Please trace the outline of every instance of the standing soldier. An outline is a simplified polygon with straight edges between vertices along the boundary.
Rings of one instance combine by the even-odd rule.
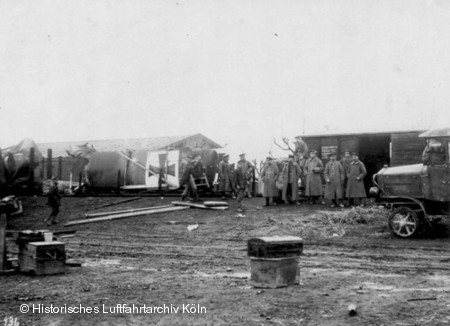
[[[191,173],[190,169],[190,165],[191,161],[194,158],[190,155],[187,155],[184,160],[183,158],[180,165],[180,176],[181,174],[180,182],[180,186],[184,187],[184,189],[181,196],[181,200],[182,202],[185,198],[189,198],[190,194],[190,185],[189,187]]]
[[[309,150],[307,145],[306,142],[303,141],[302,136],[296,136],[295,139],[294,143],[295,145],[295,150],[294,154],[298,156],[296,157],[307,157],[308,155]]]
[[[301,169],[298,163],[294,161],[294,155],[289,155],[287,164],[286,162],[281,173],[283,179],[282,196],[282,200],[286,203],[292,204],[296,203],[299,206],[298,197],[298,180],[301,174]]]
[[[266,202],[264,206],[270,206],[271,201],[273,205],[276,206],[276,204],[273,200],[274,197],[277,197],[278,194],[278,190],[276,186],[276,182],[279,174],[279,170],[276,162],[272,161],[272,157],[267,157],[264,165],[261,172],[261,177],[264,184],[263,192],[263,196]]]
[[[323,170],[323,164],[321,160],[317,156],[317,152],[318,151],[314,150],[310,152],[310,158],[306,161],[305,166],[306,180],[306,184],[305,195],[310,198],[310,204],[315,204],[316,202],[322,194],[322,182],[321,173]]]
[[[44,219],[44,220],[48,226],[49,224],[49,226],[53,224],[59,223],[59,222],[56,218],[59,212],[59,208],[61,205],[61,196],[59,193],[58,186],[57,188],[58,183],[58,179],[56,177],[52,179],[53,183],[50,187],[49,189],[48,196],[48,204],[51,208],[51,212],[48,218]]]
[[[251,195],[250,180],[252,180],[252,175],[254,168],[254,167],[250,162],[246,160],[245,154],[240,154],[240,159],[237,164],[237,169],[241,169],[244,174],[244,177],[246,181],[246,185],[244,191],[244,197],[246,194],[249,198],[253,197]]]
[[[247,186],[247,173],[245,168],[245,164],[240,164],[238,163],[236,168],[234,172],[235,186],[237,194],[237,210],[238,212],[242,212],[244,208],[242,205],[242,202],[245,196],[245,190]],[[242,161],[242,155],[240,155],[241,159]],[[245,159],[245,153],[244,155],[244,161]]]
[[[229,156],[227,153],[220,162],[219,165],[218,169],[219,181],[219,190],[222,194],[222,199],[226,198],[227,194],[231,194],[233,191],[233,187],[231,175],[232,171],[231,170],[231,166],[229,162]]]
[[[363,180],[367,172],[364,164],[360,161],[358,156],[355,151],[352,155],[352,161],[349,167],[347,174],[348,181],[346,194],[349,200],[349,204],[356,205],[355,201],[358,201],[359,206],[364,206],[361,199],[366,197],[366,194],[364,185]]]
[[[348,179],[347,177],[351,162],[352,162],[352,158],[350,154],[350,151],[346,150],[344,153],[344,157],[340,160],[340,162],[343,168],[344,172],[344,180],[343,185],[344,195],[343,193],[344,199],[347,199],[346,191],[347,187]]]
[[[336,153],[331,152],[329,156],[330,160],[325,166],[324,175],[326,183],[325,188],[325,199],[332,201],[330,207],[336,207],[338,204],[342,209],[344,206],[342,202],[343,194],[343,190],[342,186],[344,181],[344,170],[340,162],[336,161]]]

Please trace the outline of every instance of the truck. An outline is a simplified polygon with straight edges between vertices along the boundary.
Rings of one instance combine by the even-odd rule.
[[[413,237],[422,231],[436,226],[441,219],[450,217],[450,128],[431,129],[418,136],[427,140],[422,156],[422,163],[392,167],[385,166],[373,176],[373,186],[370,190],[370,194],[374,197],[379,204],[389,208],[388,224],[393,233],[397,236],[403,238]]]

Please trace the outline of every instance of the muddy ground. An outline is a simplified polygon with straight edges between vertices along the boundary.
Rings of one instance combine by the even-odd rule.
[[[66,267],[66,274],[46,276],[33,276],[17,274],[0,276],[0,323],[15,325],[408,325],[450,325],[450,218],[441,224],[438,232],[414,239],[397,239],[389,232],[383,210],[377,208],[353,209],[353,223],[336,224],[331,217],[337,212],[349,213],[351,209],[330,209],[320,205],[282,206],[263,208],[263,198],[245,199],[246,210],[242,217],[237,215],[234,202],[230,200],[230,210],[218,211],[192,209],[82,225],[65,228],[60,224],[49,227],[52,231],[72,229],[77,231],[73,236],[59,239],[66,243],[67,258],[83,263],[81,267]],[[294,235],[304,238],[304,254],[300,260],[300,285],[274,289],[262,289],[249,286],[250,262],[246,250],[246,242],[249,238],[266,235]],[[11,218],[8,222],[8,230],[47,229],[43,221],[49,210],[43,198],[25,199],[25,216]],[[120,198],[67,198],[63,199],[61,219],[65,222],[84,218],[86,210],[120,200]],[[80,307],[93,309],[94,313],[20,313],[20,305],[31,307]],[[99,210],[95,212],[169,204],[174,198],[146,198]],[[180,310],[166,313],[129,313],[122,307],[133,307],[160,307],[164,305]],[[10,257],[18,253],[11,236],[8,241]],[[357,315],[349,316],[347,307],[351,302],[357,305]],[[188,231],[187,226],[198,224],[198,229]],[[413,301],[409,299],[431,299]]]

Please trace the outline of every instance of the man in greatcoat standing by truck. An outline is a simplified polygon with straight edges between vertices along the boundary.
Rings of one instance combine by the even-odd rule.
[[[367,173],[366,169],[364,165],[360,160],[356,152],[352,153],[352,161],[347,172],[347,184],[346,195],[349,200],[349,205],[358,205],[363,206],[362,198],[366,198],[366,194],[363,180]]]
[[[261,177],[264,185],[263,190],[263,196],[266,202],[264,206],[270,206],[271,202],[275,206],[277,205],[273,200],[274,197],[277,197],[278,193],[278,188],[276,187],[276,183],[279,174],[279,170],[277,164],[273,161],[271,157],[267,157],[264,165],[261,172]]]
[[[310,203],[315,204],[318,199],[322,196],[322,181],[321,174],[323,170],[323,164],[321,160],[317,156],[317,151],[313,149],[310,153],[310,158],[306,161],[305,166],[306,180],[305,195],[310,198]]]
[[[324,198],[330,201],[331,203],[330,207],[336,207],[338,204],[342,209],[345,205],[342,203],[343,193],[343,187],[342,189],[345,174],[342,165],[335,159],[337,158],[336,153],[332,152],[329,156],[330,161],[326,164],[324,172],[324,177],[326,182],[325,189],[325,193]]]
[[[284,166],[281,173],[282,179],[283,180],[282,185],[282,199],[285,203],[292,204],[299,204],[298,199],[298,180],[301,174],[301,169],[298,163],[294,159],[294,155],[289,155],[288,161]]]

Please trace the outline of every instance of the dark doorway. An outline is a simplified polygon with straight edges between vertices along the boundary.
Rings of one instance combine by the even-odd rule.
[[[364,180],[366,190],[367,192],[372,185],[372,179],[373,175],[377,173],[384,165],[389,165],[390,161],[390,147],[391,139],[390,134],[383,134],[381,135],[368,135],[359,137],[359,158],[364,164],[367,170],[367,175]]]

